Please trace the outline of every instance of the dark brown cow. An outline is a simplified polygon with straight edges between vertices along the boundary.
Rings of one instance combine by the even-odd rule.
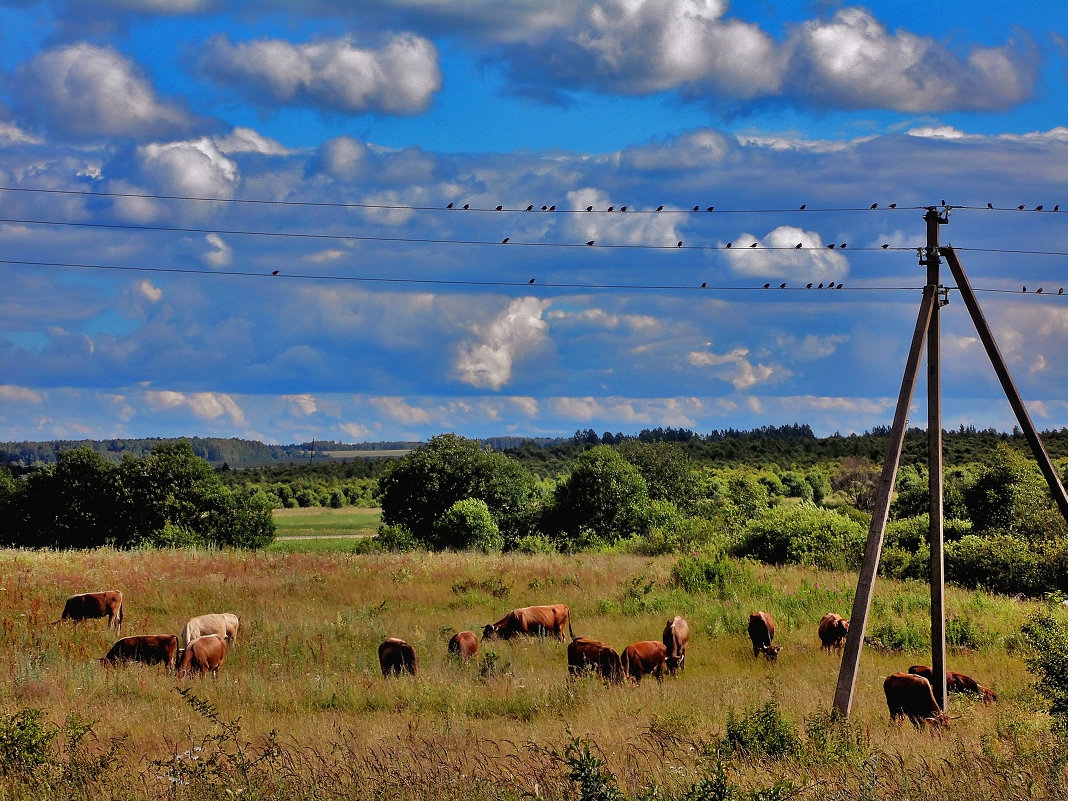
[[[140,662],[146,664],[164,664],[169,671],[175,669],[178,650],[178,637],[174,635],[137,635],[123,638],[117,641],[100,661],[106,668],[131,662]]]
[[[378,651],[380,666],[384,677],[395,676],[407,673],[414,676],[418,669],[418,661],[415,648],[403,640],[396,638],[388,638],[380,644]]]
[[[621,663],[624,677],[631,679],[636,683],[640,683],[643,675],[649,674],[654,676],[658,682],[662,682],[666,666],[667,648],[663,643],[655,641],[643,641],[629,645],[625,648],[621,657]]]
[[[919,726],[922,722],[938,726],[948,726],[948,717],[943,713],[934,697],[930,682],[924,677],[909,673],[894,673],[884,680],[884,691],[892,721],[907,716],[913,724]]]
[[[201,676],[209,672],[216,676],[219,669],[225,658],[227,651],[227,642],[226,638],[216,634],[210,634],[195,639],[182,651],[178,661],[176,673],[178,677],[187,677],[197,674]]]
[[[518,635],[535,636],[553,636],[563,641],[565,628],[570,624],[568,607],[564,603],[544,606],[536,606],[514,609],[497,622],[486,626],[483,632],[483,639],[510,639]]]
[[[849,629],[849,621],[835,613],[827,613],[821,619],[818,626],[818,635],[821,641],[823,649],[829,653],[832,649],[841,650]]]
[[[748,626],[748,631],[753,647],[754,658],[758,658],[762,652],[769,661],[775,661],[782,647],[772,645],[775,628],[771,617],[768,613],[761,611],[750,615]]]
[[[120,633],[123,616],[123,595],[121,591],[112,590],[98,592],[86,593],[74,595],[67,599],[61,618],[56,623],[66,620],[78,621],[108,617],[108,628],[114,628],[116,633]]]
[[[567,653],[569,675],[577,676],[590,671],[594,672],[607,682],[614,684],[621,683],[623,675],[621,659],[618,653],[609,646],[599,641],[582,637],[575,637],[568,646]]]
[[[997,701],[997,694],[991,688],[981,685],[971,677],[957,672],[946,670],[946,688],[948,692],[979,696],[984,703],[991,703]],[[932,667],[927,665],[914,665],[909,668],[909,673],[923,677],[933,683],[934,676]]]
[[[685,670],[685,655],[689,640],[689,629],[687,621],[680,616],[676,616],[666,623],[662,638],[666,651],[666,667],[673,676],[680,670]]]
[[[466,661],[476,654],[478,650],[478,641],[477,637],[473,631],[462,631],[453,635],[448,644],[448,649],[449,653],[454,654]]]

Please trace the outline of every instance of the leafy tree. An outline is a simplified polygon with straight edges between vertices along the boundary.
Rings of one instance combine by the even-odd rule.
[[[736,555],[747,556],[773,564],[805,564],[827,569],[845,569],[855,567],[860,561],[866,534],[857,523],[831,510],[805,503],[797,507],[785,506],[772,507],[750,522],[735,551]]]
[[[1035,541],[1065,536],[1068,532],[1065,522],[1054,505],[1047,486],[1036,464],[1011,448],[1001,445],[994,450],[993,455],[964,494],[968,512],[977,534],[1002,533]]]
[[[485,452],[477,441],[451,434],[433,437],[427,445],[409,453],[389,467],[379,481],[375,496],[381,506],[383,524],[404,526],[418,542],[430,545],[435,542],[435,524],[453,504],[460,500],[471,498],[485,501],[507,543],[532,533],[533,509],[538,496],[533,477],[516,462],[503,454]]]
[[[469,498],[456,501],[435,524],[435,547],[462,550],[479,550],[485,552],[500,551],[504,544],[504,540],[489,508],[485,502],[479,499]]]
[[[31,473],[25,496],[26,527],[22,544],[32,547],[76,548],[101,546],[113,541],[116,521],[114,511],[117,485],[115,467],[101,455],[88,448],[77,448],[59,453],[56,463]]]
[[[843,493],[857,509],[871,513],[874,509],[876,485],[880,476],[880,468],[868,459],[852,457],[843,460],[831,476],[830,485],[834,491]]]
[[[588,534],[607,542],[612,542],[635,531],[638,527],[641,512],[648,499],[647,486],[639,470],[612,447],[601,445],[590,449],[576,459],[570,475],[558,484],[554,494],[552,515],[548,527],[558,535],[569,535],[572,539]]]
[[[669,501],[685,512],[692,512],[698,498],[698,478],[695,464],[679,447],[665,442],[649,443],[632,441],[619,446],[619,452],[630,463],[636,467],[645,481],[650,500]]]

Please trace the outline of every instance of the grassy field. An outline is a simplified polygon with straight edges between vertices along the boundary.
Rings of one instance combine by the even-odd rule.
[[[606,555],[543,556],[444,554],[125,552],[101,551],[71,553],[0,551],[0,678],[0,799],[45,797],[66,798],[318,798],[756,798],[849,799],[1066,797],[1063,742],[1055,741],[1018,651],[1020,626],[1040,604],[950,589],[946,608],[971,647],[953,652],[949,664],[999,691],[995,706],[953,696],[951,729],[942,734],[890,723],[881,687],[884,676],[930,658],[923,650],[907,649],[929,628],[926,585],[879,582],[869,632],[906,650],[865,649],[850,723],[833,725],[828,720],[839,658],[820,651],[815,624],[827,610],[849,615],[856,576],[740,563],[710,592],[686,593],[671,578],[677,559]],[[514,607],[552,601],[570,605],[575,633],[604,640],[620,650],[629,642],[659,638],[666,619],[681,613],[691,622],[692,638],[685,675],[656,684],[607,688],[594,679],[567,681],[565,643],[547,639],[482,644],[474,662],[464,665],[447,658],[446,641],[457,629],[479,630]],[[123,634],[178,632],[190,615],[229,610],[241,617],[241,631],[217,678],[177,680],[157,666],[104,670],[97,662],[115,639],[101,621],[53,626],[68,594],[113,587],[126,593]],[[43,710],[43,719],[66,730],[36,770],[11,770],[13,718],[26,708]],[[376,647],[387,636],[403,637],[416,647],[421,667],[416,679],[383,679],[377,666]],[[748,613],[759,608],[772,613],[783,650],[776,664],[754,660],[745,631]],[[755,740],[748,752],[722,744],[728,728],[748,725]],[[777,746],[768,733],[786,726],[787,746]]]
[[[355,536],[374,536],[381,519],[381,511],[377,508],[365,508],[346,506],[336,509],[325,507],[315,507],[284,509],[275,509],[273,515],[278,538],[302,537]]]

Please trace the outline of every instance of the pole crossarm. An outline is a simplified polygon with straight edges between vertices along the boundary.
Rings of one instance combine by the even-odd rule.
[[[1041,440],[1009,371],[958,257],[951,246],[939,248],[950,268],[961,296],[1017,420],[1063,517],[1068,521],[1068,497],[1055,468]]]
[[[924,345],[938,298],[938,286],[928,284],[924,289],[910,350],[908,355],[887,450],[887,455],[877,487],[876,500],[862,563],[839,675],[834,698],[833,714],[847,718],[851,708],[868,614],[873,594],[875,580],[891,501],[908,421],[908,414],[917,380]]]

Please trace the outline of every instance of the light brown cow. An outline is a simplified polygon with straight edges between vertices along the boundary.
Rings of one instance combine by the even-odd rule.
[[[835,613],[827,613],[821,619],[818,625],[818,635],[822,644],[822,648],[828,652],[832,650],[841,650],[849,629],[849,621]]]
[[[676,616],[667,622],[663,634],[662,639],[666,649],[666,667],[673,676],[680,670],[685,670],[685,656],[689,640],[689,629],[687,621],[682,616]]]
[[[459,632],[453,635],[448,644],[448,649],[449,653],[454,654],[466,661],[476,654],[478,650],[478,638],[474,632],[468,630]]]
[[[663,643],[655,641],[641,641],[627,646],[624,650],[621,659],[623,675],[636,683],[640,684],[643,675],[649,674],[654,676],[658,682],[662,682],[665,670],[667,655],[667,648]]]
[[[397,638],[388,638],[380,644],[378,651],[380,667],[384,677],[399,675],[406,673],[415,676],[418,670],[418,661],[415,648],[405,641]]]
[[[565,628],[570,626],[569,609],[565,604],[554,604],[513,609],[498,622],[485,626],[482,639],[510,639],[518,635],[535,636],[553,636],[563,641]]]
[[[580,637],[575,637],[568,646],[567,651],[569,675],[577,676],[587,672],[594,672],[607,682],[614,684],[622,683],[623,673],[621,659],[618,653],[605,643],[588,638]]]
[[[773,620],[768,613],[762,611],[750,614],[748,626],[748,631],[753,647],[754,658],[758,658],[762,652],[769,661],[775,661],[782,647],[772,644],[775,629]]]
[[[129,636],[116,641],[106,656],[100,659],[101,664],[108,668],[130,662],[140,662],[146,664],[164,664],[169,671],[175,669],[178,650],[178,637],[172,634],[166,635],[143,635]]]
[[[194,640],[182,651],[178,661],[176,673],[178,677],[187,677],[197,674],[201,676],[209,672],[216,676],[219,669],[225,658],[227,651],[227,642],[226,638],[217,634],[207,634]]]
[[[230,644],[235,644],[240,624],[238,616],[232,613],[212,613],[194,617],[188,620],[181,632],[181,641],[183,646],[187,648],[191,642],[200,637],[210,634],[217,634],[227,639]]]
[[[883,687],[892,721],[907,716],[913,724],[918,726],[922,723],[948,727],[949,719],[941,710],[934,696],[930,682],[924,677],[909,673],[896,673],[885,678]]]
[[[108,628],[114,628],[117,634],[121,631],[121,626],[123,618],[123,595],[121,591],[115,590],[103,591],[79,594],[69,597],[66,602],[60,620],[54,622],[57,624],[65,620],[79,621],[107,617],[108,621]]]
[[[946,670],[946,688],[948,692],[978,696],[985,703],[994,703],[997,699],[997,694],[991,688],[981,685],[972,677],[953,671]],[[933,683],[934,678],[933,667],[926,665],[914,665],[909,668],[909,673],[923,677]]]

